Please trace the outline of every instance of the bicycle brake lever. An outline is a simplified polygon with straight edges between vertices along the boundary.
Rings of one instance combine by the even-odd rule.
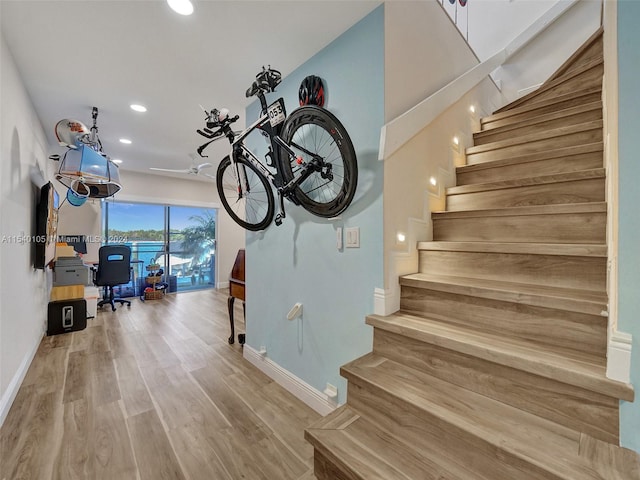
[[[208,158],[208,156],[202,153],[204,150],[211,142],[207,142],[198,148],[197,151],[198,155],[203,158]]]

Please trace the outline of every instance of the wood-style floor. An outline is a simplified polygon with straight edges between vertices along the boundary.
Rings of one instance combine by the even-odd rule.
[[[303,438],[303,429],[319,418],[317,414],[242,358],[242,347],[226,343],[229,334],[226,292],[209,290],[168,296],[161,300],[142,302],[134,299],[130,308],[120,307],[113,313],[107,306],[80,332],[44,338],[1,431],[0,480],[85,479],[144,480],[179,479],[212,480],[260,479],[270,480],[313,479],[313,449]],[[241,307],[237,306],[236,319],[242,319]]]

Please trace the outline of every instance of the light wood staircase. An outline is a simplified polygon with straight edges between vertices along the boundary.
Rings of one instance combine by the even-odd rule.
[[[419,273],[401,277],[401,310],[390,316],[369,315],[366,322],[375,328],[373,352],[342,367],[341,373],[348,381],[348,403],[307,429],[305,437],[315,448],[315,476],[321,480],[459,479],[464,480],[581,479],[640,479],[640,462],[636,453],[619,447],[619,399],[633,401],[633,387],[605,377],[607,322],[606,276],[607,272],[605,181],[603,158],[601,83],[603,74],[602,35],[599,31],[540,88],[481,121],[482,130],[474,135],[474,146],[466,149],[467,165],[457,169],[457,186],[447,189],[447,211],[433,214],[433,241],[420,243]]]

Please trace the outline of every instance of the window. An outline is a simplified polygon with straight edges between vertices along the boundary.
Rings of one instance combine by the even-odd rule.
[[[123,243],[131,247],[135,273],[135,278],[129,286],[124,286],[120,294],[124,296],[140,295],[146,285],[144,281],[147,266],[153,263],[158,263],[168,277],[164,278],[171,293],[206,288],[213,288],[215,284],[215,257],[217,213],[216,209],[135,203],[105,202],[103,210],[104,238],[110,243]]]

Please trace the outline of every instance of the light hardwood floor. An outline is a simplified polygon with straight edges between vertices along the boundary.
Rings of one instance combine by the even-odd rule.
[[[134,299],[130,308],[120,306],[114,313],[107,307],[80,332],[44,338],[0,433],[0,480],[85,479],[152,479],[234,480],[238,479],[313,480],[313,448],[304,440],[303,429],[321,417],[242,358],[242,346],[227,344],[228,333],[227,292],[210,290],[167,296],[161,300],[142,302]],[[236,302],[236,320],[242,319],[241,302]]]

